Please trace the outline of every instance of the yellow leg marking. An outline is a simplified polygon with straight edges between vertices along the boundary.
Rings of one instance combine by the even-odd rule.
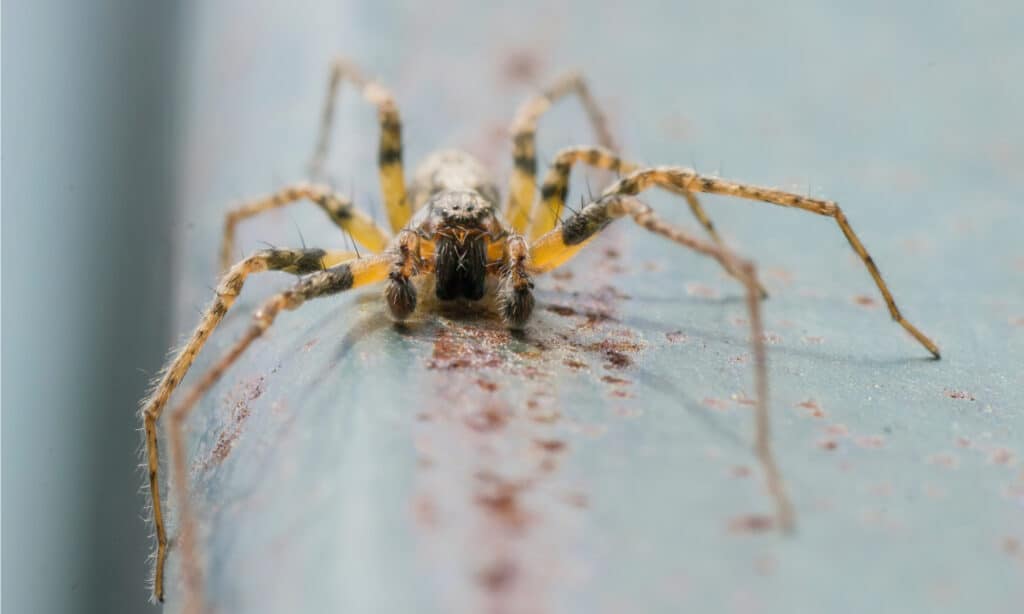
[[[269,195],[246,202],[229,211],[226,216],[220,254],[221,270],[225,272],[234,258],[236,228],[239,222],[265,212],[302,200],[309,200],[324,210],[333,222],[351,235],[353,239],[373,253],[380,253],[386,248],[390,238],[387,232],[382,229],[366,214],[354,207],[350,199],[334,192],[324,186],[297,183]]]
[[[892,317],[936,358],[940,358],[940,351],[936,344],[903,317],[873,260],[853,230],[839,206],[835,202],[801,196],[776,189],[743,184],[699,175],[694,170],[678,167],[655,167],[634,172],[606,189],[604,195],[634,195],[653,186],[676,186],[688,191],[720,194],[800,209],[835,219],[840,229],[871,275],[886,303]]]
[[[581,162],[593,167],[618,173],[631,173],[642,167],[639,163],[623,160],[608,149],[600,147],[571,147],[562,150],[558,153],[541,188],[541,202],[536,205],[533,212],[529,238],[537,238],[557,226],[566,198],[572,165]],[[685,198],[693,214],[716,244],[723,244],[712,223],[694,192],[673,185],[662,187]]]
[[[308,275],[291,288],[268,299],[254,314],[252,323],[240,340],[200,378],[193,388],[188,391],[179,405],[171,411],[168,437],[170,444],[172,483],[180,511],[181,523],[180,547],[183,573],[185,584],[184,611],[202,612],[202,576],[196,546],[196,522],[188,495],[188,475],[185,448],[184,424],[197,403],[256,339],[262,336],[282,310],[295,310],[309,300],[334,294],[385,279],[392,259],[388,256],[378,255],[356,260]]]
[[[397,231],[405,226],[412,214],[407,195],[402,162],[402,145],[400,113],[391,93],[381,85],[366,78],[356,65],[340,57],[332,62],[328,87],[323,109],[318,139],[310,165],[310,174],[315,180],[321,177],[329,146],[329,140],[338,90],[342,81],[347,80],[360,89],[365,100],[377,107],[381,131],[378,149],[379,178],[386,211],[392,231]]]
[[[519,109],[512,125],[514,167],[511,176],[505,217],[511,227],[518,233],[525,233],[534,203],[536,187],[536,147],[535,138],[538,120],[554,102],[570,94],[576,94],[582,104],[595,131],[600,145],[609,149],[616,149],[607,125],[607,120],[595,101],[582,77],[575,72],[564,75],[542,93],[526,101]]]

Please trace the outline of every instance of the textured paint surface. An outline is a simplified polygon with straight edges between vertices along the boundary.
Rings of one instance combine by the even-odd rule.
[[[329,56],[345,51],[395,90],[405,121],[407,167],[437,146],[464,146],[507,177],[511,148],[504,135],[516,104],[536,86],[566,67],[583,68],[629,156],[837,200],[873,255],[907,317],[939,342],[945,358],[937,363],[889,320],[867,274],[831,220],[767,205],[705,197],[708,212],[730,243],[757,261],[772,297],[765,306],[776,448],[799,515],[799,532],[787,539],[764,529],[769,505],[749,446],[751,377],[742,294],[716,267],[621,222],[563,270],[538,281],[538,312],[523,337],[512,337],[487,315],[450,313],[422,317],[401,331],[390,324],[377,289],[313,303],[281,321],[237,366],[196,414],[192,463],[211,595],[220,611],[475,612],[734,612],[1012,612],[1024,599],[1024,262],[1022,211],[1024,57],[1014,36],[1024,15],[1010,2],[971,9],[908,3],[844,10],[809,4],[784,10],[749,4],[628,10],[585,3],[545,11],[487,10],[441,2],[293,9],[264,1],[261,12],[221,3],[197,8],[186,64],[191,70],[182,177],[179,331],[190,326],[212,283],[221,215],[229,202],[300,178],[312,146]],[[374,172],[374,113],[345,91],[329,167],[339,187],[382,217]],[[346,241],[310,204],[240,228],[240,245],[344,247]],[[236,338],[259,298],[290,281],[275,274],[252,281],[197,365],[201,368]],[[579,110],[570,101],[543,118],[539,134],[542,163],[561,146],[592,141]],[[658,193],[647,200],[668,218],[693,228],[684,202]],[[589,182],[596,192],[610,178],[594,174],[573,184],[572,205]]]

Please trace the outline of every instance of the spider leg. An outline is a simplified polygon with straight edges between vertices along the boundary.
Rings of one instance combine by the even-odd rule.
[[[334,250],[304,249],[270,249],[259,251],[237,263],[222,276],[211,304],[205,311],[192,336],[164,368],[157,382],[143,403],[141,413],[143,418],[152,514],[157,540],[156,565],[154,573],[153,592],[156,599],[162,602],[164,593],[163,573],[167,547],[167,538],[158,480],[159,461],[157,435],[157,422],[174,389],[181,381],[212,332],[220,323],[240,293],[248,275],[271,270],[287,272],[300,275],[321,270],[353,257],[353,253]]]
[[[631,173],[642,167],[640,164],[622,159],[609,150],[601,147],[588,147],[579,146],[562,149],[557,155],[549,170],[541,189],[541,201],[535,205],[529,235],[532,240],[557,227],[567,197],[570,172],[573,164],[582,162],[594,167],[618,173]],[[684,197],[694,215],[704,228],[716,245],[723,245],[722,241],[696,195],[691,191],[675,185],[659,186]],[[759,291],[762,298],[767,298],[767,291],[759,284]]]
[[[521,329],[532,313],[535,303],[532,291],[534,285],[528,269],[529,249],[525,239],[518,235],[513,235],[505,240],[505,262],[497,292],[497,303],[503,319],[508,327],[514,329]]]
[[[405,226],[412,214],[407,195],[402,160],[401,122],[398,108],[390,91],[364,76],[357,66],[343,58],[336,58],[331,64],[329,82],[322,113],[320,128],[314,153],[309,164],[310,175],[315,179],[321,177],[328,150],[335,105],[340,84],[347,79],[360,89],[365,100],[376,106],[381,130],[378,151],[379,176],[385,207],[392,230],[397,231]]]
[[[572,165],[581,162],[595,168],[622,174],[631,173],[643,167],[641,164],[622,159],[609,149],[602,147],[577,146],[565,148],[558,152],[541,187],[541,201],[535,206],[531,220],[530,238],[534,239],[553,229],[559,222],[567,195]],[[672,185],[663,187],[667,190],[685,197],[692,212],[715,243],[721,245],[722,241],[698,199],[691,191]]]
[[[301,200],[309,200],[325,211],[332,221],[343,230],[349,233],[353,239],[373,253],[383,252],[390,239],[389,233],[378,226],[370,216],[355,207],[350,199],[323,186],[304,183],[295,183],[268,195],[245,202],[230,210],[226,215],[220,253],[221,270],[226,272],[234,257],[236,228],[239,222],[267,211],[285,206]]]
[[[621,179],[605,190],[604,195],[634,195],[653,186],[675,186],[690,191],[726,195],[804,210],[834,219],[850,245],[868,270],[886,303],[892,319],[896,321],[936,358],[940,358],[939,348],[934,342],[903,317],[877,266],[850,225],[844,213],[835,202],[806,197],[774,189],[738,183],[699,175],[693,170],[680,167],[655,167],[636,171]]]
[[[754,451],[765,475],[767,487],[774,501],[776,520],[783,531],[791,531],[794,525],[794,513],[786,492],[782,477],[771,448],[770,419],[768,409],[768,388],[760,291],[755,266],[749,261],[741,259],[726,247],[702,241],[660,220],[650,207],[633,198],[612,194],[588,205],[559,228],[552,230],[534,243],[531,250],[532,269],[537,272],[546,272],[566,262],[614,219],[628,215],[639,225],[678,244],[715,259],[744,285],[751,327],[751,343],[754,360],[754,374],[756,394]]]
[[[536,130],[539,119],[555,102],[569,94],[576,94],[583,106],[597,137],[599,144],[608,149],[616,149],[613,139],[608,129],[606,117],[593,98],[582,76],[575,72],[570,72],[557,79],[548,89],[524,102],[518,110],[512,126],[514,168],[511,176],[505,218],[516,232],[523,233],[526,229],[535,198],[536,184]]]
[[[297,309],[311,299],[327,296],[383,280],[387,277],[394,258],[387,255],[378,255],[349,261],[311,274],[303,278],[290,289],[273,296],[254,312],[252,323],[240,339],[210,368],[204,373],[176,407],[170,410],[169,438],[173,491],[180,507],[181,524],[180,547],[185,591],[183,612],[202,612],[202,579],[195,547],[195,522],[188,497],[186,457],[183,428],[185,422],[197,403],[254,341],[263,335],[282,311]],[[163,559],[158,557],[158,569],[163,570]]]

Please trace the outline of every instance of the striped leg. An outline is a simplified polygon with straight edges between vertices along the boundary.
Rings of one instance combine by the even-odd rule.
[[[572,147],[561,150],[552,165],[541,189],[542,201],[535,206],[530,235],[534,239],[553,229],[559,221],[567,195],[571,168],[574,163],[583,162],[591,166],[619,173],[631,173],[641,167],[636,163],[624,160],[616,156],[609,150],[597,147]],[[659,186],[684,197],[694,215],[717,245],[723,244],[713,225],[696,196],[692,191],[673,185]],[[767,292],[758,281],[759,292],[762,299],[767,297]]]
[[[392,230],[397,231],[405,226],[412,214],[407,195],[402,160],[401,122],[398,108],[390,92],[381,85],[366,78],[355,65],[344,59],[338,58],[332,62],[328,87],[323,109],[318,139],[309,167],[310,176],[316,179],[321,177],[328,150],[335,105],[340,84],[344,80],[350,81],[360,89],[365,100],[376,106],[381,129],[378,152],[379,176],[385,207]]]
[[[631,173],[640,168],[640,164],[624,160],[607,148],[578,146],[562,149],[556,156],[542,185],[541,192],[542,201],[535,206],[531,218],[530,238],[534,239],[553,229],[558,224],[567,197],[570,173],[572,165],[581,162],[595,168],[606,170],[621,174]],[[721,246],[722,242],[713,225],[696,196],[691,191],[674,186],[662,186],[667,190],[683,196],[686,200],[692,212],[715,243]]]
[[[181,381],[212,332],[218,326],[241,291],[249,274],[273,270],[301,274],[318,271],[354,257],[348,252],[307,249],[271,249],[260,251],[240,261],[222,276],[213,301],[203,314],[199,324],[188,341],[162,371],[157,382],[143,403],[141,412],[144,424],[146,455],[153,520],[157,539],[156,565],[153,585],[154,597],[161,602],[164,594],[163,575],[167,544],[167,538],[160,495],[158,475],[159,464],[156,424],[174,389]]]
[[[248,201],[230,210],[226,215],[220,253],[220,265],[222,271],[226,271],[234,258],[236,228],[239,222],[270,210],[282,207],[301,200],[309,200],[324,210],[333,222],[342,229],[350,234],[354,240],[375,254],[381,252],[386,248],[390,238],[388,233],[377,225],[367,214],[357,209],[348,198],[335,192],[324,186],[296,183],[266,196]]]
[[[508,222],[517,233],[526,232],[535,197],[536,185],[536,130],[539,119],[553,103],[569,94],[575,93],[580,100],[596,133],[599,144],[608,149],[615,150],[613,139],[607,127],[607,120],[591,95],[583,78],[578,73],[572,72],[562,76],[550,87],[540,94],[526,101],[519,109],[512,125],[514,167],[511,178],[505,216]]]
[[[849,243],[862,261],[875,282],[888,307],[892,319],[896,321],[936,358],[940,358],[940,351],[936,344],[902,316],[877,266],[850,225],[844,213],[836,203],[797,195],[774,189],[742,184],[724,180],[702,176],[690,169],[675,167],[657,167],[637,171],[623,178],[605,190],[604,195],[634,195],[653,186],[675,186],[689,191],[719,194],[754,200],[786,207],[797,208],[834,219]]]
[[[582,211],[568,219],[564,225],[551,231],[536,241],[531,250],[532,268],[539,272],[546,272],[566,262],[614,219],[628,215],[641,226],[678,244],[715,259],[744,285],[751,326],[751,342],[754,359],[754,376],[757,395],[755,410],[755,452],[765,475],[766,483],[774,501],[778,526],[785,531],[790,531],[794,524],[793,509],[785,490],[783,481],[772,451],[768,402],[768,390],[763,328],[760,306],[761,300],[755,266],[750,262],[739,258],[728,248],[699,240],[678,229],[661,221],[648,206],[631,197],[624,197],[616,194],[603,197],[597,202],[587,205]]]
[[[506,247],[505,264],[497,294],[499,310],[505,323],[510,329],[521,329],[532,313],[535,303],[532,291],[534,287],[529,271],[529,249],[524,238],[517,235],[508,238],[505,243]]]
[[[266,301],[254,314],[252,323],[240,340],[202,376],[177,407],[170,412],[169,439],[173,489],[179,506],[181,520],[180,551],[185,588],[183,612],[197,614],[202,611],[202,579],[195,546],[195,522],[188,496],[188,475],[184,445],[184,423],[196,404],[253,342],[264,334],[282,310],[296,310],[308,300],[339,293],[354,288],[381,281],[387,277],[393,258],[384,254],[350,261],[311,274],[301,280],[290,289],[275,295]],[[163,569],[162,559],[158,557],[158,569]]]

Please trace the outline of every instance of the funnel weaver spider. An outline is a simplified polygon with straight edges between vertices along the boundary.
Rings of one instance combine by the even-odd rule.
[[[309,173],[315,178],[322,172],[339,84],[351,82],[377,110],[380,127],[378,151],[380,185],[391,232],[379,226],[347,198],[322,185],[296,183],[267,196],[249,201],[227,212],[221,253],[222,276],[213,299],[190,338],[164,369],[142,406],[149,485],[157,544],[152,596],[164,600],[164,571],[168,542],[158,476],[157,422],[204,344],[237,298],[249,274],[281,270],[301,277],[294,285],[266,300],[253,314],[251,325],[231,349],[205,372],[169,414],[168,435],[173,491],[181,510],[181,548],[185,611],[202,610],[202,580],[195,548],[195,523],[188,501],[183,426],[194,406],[251,344],[266,332],[281,312],[296,310],[308,301],[375,283],[384,283],[384,298],[394,320],[402,321],[416,310],[419,287],[431,289],[441,301],[458,300],[478,301],[492,291],[501,317],[510,328],[523,328],[534,307],[532,278],[563,265],[617,218],[628,217],[648,231],[717,261],[744,289],[749,316],[756,395],[755,450],[774,502],[776,522],[785,531],[792,527],[795,518],[770,447],[765,354],[760,306],[765,295],[753,264],[726,248],[695,194],[722,194],[806,211],[832,218],[873,278],[893,318],[937,359],[939,348],[902,316],[878,269],[837,203],[700,175],[692,169],[672,166],[646,167],[619,157],[599,108],[579,74],[569,73],[520,107],[512,125],[514,166],[504,207],[499,206],[499,190],[480,163],[466,153],[449,149],[426,157],[406,190],[399,111],[389,90],[367,78],[351,63],[339,59],[332,63],[319,134]],[[235,230],[242,220],[300,201],[312,201],[371,255],[332,249],[264,249],[232,264]],[[537,165],[535,139],[537,122],[553,103],[571,94],[580,99],[600,146],[565,148],[558,153],[540,188],[540,200],[535,202]],[[711,239],[701,240],[667,223],[635,196],[654,186],[682,196]],[[572,167],[578,163],[615,172],[621,177],[578,211],[561,220]]]

